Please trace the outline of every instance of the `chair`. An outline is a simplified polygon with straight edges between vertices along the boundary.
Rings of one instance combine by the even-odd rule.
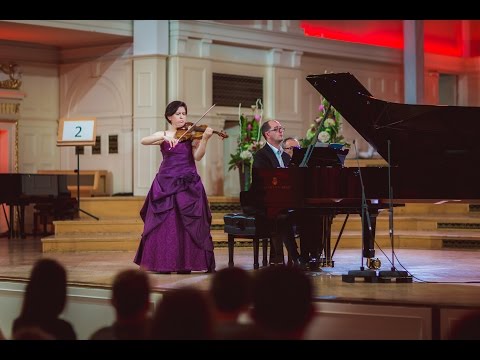
[[[228,235],[228,249],[229,259],[228,266],[233,268],[234,264],[233,255],[234,257],[234,243],[236,238],[252,239],[253,243],[254,259],[254,269],[259,269],[259,246],[260,238],[262,241],[262,253],[263,257],[262,264],[265,267],[268,263],[267,258],[268,242],[271,236],[271,235],[264,225],[261,224],[254,215],[250,215],[243,213],[231,213],[224,215],[224,230]]]

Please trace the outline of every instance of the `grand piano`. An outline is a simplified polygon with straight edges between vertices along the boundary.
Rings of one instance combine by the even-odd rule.
[[[333,266],[330,247],[331,224],[336,214],[363,214],[363,227],[362,256],[370,261],[375,255],[374,243],[376,218],[380,210],[413,202],[434,203],[449,201],[457,201],[469,203],[480,203],[480,172],[476,170],[476,162],[480,160],[480,145],[478,141],[480,126],[480,107],[417,105],[395,103],[376,99],[351,73],[333,73],[318,75],[308,75],[307,80],[376,150],[391,166],[384,167],[349,168],[333,164],[326,166],[294,167],[273,169],[257,169],[253,175],[255,193],[246,198],[256,199],[255,205],[264,209],[270,218],[282,211],[295,210],[307,225],[307,235],[319,228],[317,248],[323,258],[321,266]]]
[[[75,199],[71,197],[70,192],[67,187],[67,175],[26,174],[12,173],[0,173],[0,204],[2,204],[2,212],[7,222],[9,238],[20,237],[25,238],[25,207],[30,204],[44,204],[51,205],[52,208],[66,209],[75,206]],[[9,216],[7,217],[6,211],[3,204],[9,205]],[[16,223],[15,218],[18,220]]]

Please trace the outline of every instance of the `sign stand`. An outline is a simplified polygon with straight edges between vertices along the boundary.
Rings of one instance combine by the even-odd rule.
[[[61,118],[59,124],[57,142],[57,146],[91,146],[95,145],[96,137],[95,135],[96,131],[96,118],[85,118],[65,119]],[[80,163],[79,152],[77,152],[77,169],[75,170],[77,174],[77,212],[81,212],[99,221],[99,218],[80,208]]]

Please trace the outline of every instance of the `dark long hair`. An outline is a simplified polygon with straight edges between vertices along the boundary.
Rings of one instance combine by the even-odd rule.
[[[26,288],[22,309],[20,317],[25,319],[32,320],[50,319],[58,317],[62,312],[66,304],[67,278],[65,269],[57,260],[43,258],[37,261],[32,269],[29,282]]]
[[[165,110],[165,117],[168,122],[171,123],[171,121],[167,118],[170,116],[174,115],[180,107],[184,107],[185,109],[185,111],[188,115],[188,111],[186,103],[182,101],[175,100],[175,101],[170,102],[167,106]]]

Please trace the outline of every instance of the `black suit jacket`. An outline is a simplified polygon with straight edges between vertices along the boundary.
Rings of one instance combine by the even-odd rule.
[[[262,190],[262,186],[258,180],[256,182],[256,173],[255,169],[266,168],[279,168],[280,165],[275,154],[268,144],[264,146],[255,153],[252,166],[252,182],[249,191],[243,191],[239,194],[243,212],[250,214],[260,215],[264,213],[263,207],[258,205],[258,195]],[[282,158],[285,166],[288,166],[291,159],[289,155],[285,152],[282,152]]]
[[[284,243],[289,254],[294,261],[299,257],[296,247],[294,233],[293,218],[288,212],[282,213],[275,219],[268,219],[266,216],[266,209],[261,200],[264,192],[261,177],[257,177],[256,171],[262,168],[271,169],[281,167],[274,152],[268,144],[267,144],[257,151],[254,156],[252,174],[252,183],[249,191],[241,193],[241,202],[243,211],[255,215],[256,226],[267,232],[275,231],[277,235],[272,238],[272,244],[270,256],[271,260],[275,258],[283,262],[283,245]],[[291,158],[286,152],[282,152],[282,157],[285,167],[289,165]]]
[[[264,146],[255,153],[253,163],[253,168],[276,168],[281,167],[279,163],[276,156],[271,148],[268,144]],[[282,153],[282,158],[285,166],[287,167],[291,159],[289,155],[285,152]]]

